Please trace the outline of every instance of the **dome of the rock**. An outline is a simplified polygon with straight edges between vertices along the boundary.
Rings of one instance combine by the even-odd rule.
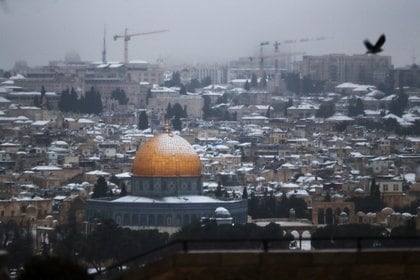
[[[137,153],[133,163],[133,176],[152,177],[186,177],[201,176],[201,164],[199,156],[185,139],[177,135],[170,133],[163,133],[146,142],[139,150]]]

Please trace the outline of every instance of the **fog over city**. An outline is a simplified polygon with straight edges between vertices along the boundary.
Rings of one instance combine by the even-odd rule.
[[[303,52],[316,55],[331,53],[360,54],[366,52],[362,41],[367,38],[374,42],[384,32],[387,37],[383,54],[392,56],[394,66],[403,66],[412,63],[420,45],[420,38],[418,34],[420,2],[415,0],[399,1],[390,0],[376,1],[369,0],[345,1],[326,0],[318,1],[288,1],[265,0],[261,1],[191,0],[146,0],[142,1],[126,0],[119,1],[103,0],[75,0],[71,1],[55,0],[22,0],[10,1],[4,0],[0,8],[0,39],[1,43],[0,68],[9,69],[19,60],[26,60],[30,66],[45,65],[52,60],[62,60],[68,51],[74,51],[80,54],[81,59],[87,61],[100,61],[103,44],[103,32],[106,25],[106,37],[107,57],[109,61],[123,61],[123,40],[113,40],[114,35],[123,33],[125,28],[132,33],[169,29],[169,32],[131,38],[129,45],[129,60],[140,59],[155,63],[159,58],[169,64],[180,63],[223,63],[242,56],[249,56],[258,54],[260,42],[267,41],[271,43],[278,41],[325,37],[329,39],[301,44],[280,45],[280,51]],[[272,46],[267,46],[267,52],[274,50]]]

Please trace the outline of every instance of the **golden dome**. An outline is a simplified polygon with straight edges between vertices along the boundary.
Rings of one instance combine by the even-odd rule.
[[[146,142],[138,151],[134,160],[133,167],[133,176],[160,177],[173,177],[182,176],[186,177],[193,176],[201,176],[201,163],[198,155],[187,141],[182,137],[168,133],[162,133]]]

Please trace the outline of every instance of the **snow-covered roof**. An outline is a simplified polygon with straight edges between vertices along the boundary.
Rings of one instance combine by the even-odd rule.
[[[386,96],[380,100],[387,101],[391,101],[398,96],[394,95],[396,94],[393,94]]]
[[[36,166],[31,169],[33,171],[57,171],[62,170],[62,168],[55,166]]]
[[[10,103],[11,101],[5,98],[0,96],[0,103]]]
[[[301,187],[297,184],[293,183],[283,183],[282,185],[281,183],[281,188],[284,188],[293,189],[291,188],[296,189]]]
[[[313,104],[309,104],[303,103],[301,104],[292,106],[287,108],[287,110],[303,110],[314,109],[318,110],[319,109],[319,105]]]
[[[292,196],[302,197],[306,197],[310,195],[309,194],[306,190],[296,189],[298,190],[294,190],[287,192],[286,197],[288,197],[288,198]]]
[[[143,60],[131,60],[130,59],[129,64],[148,64],[148,62]]]
[[[337,113],[332,116],[326,119],[328,121],[333,121],[331,122],[340,121],[353,121],[354,119],[352,118],[339,113]]]
[[[25,96],[29,97],[34,96],[40,96],[41,94],[41,92],[36,92],[34,91],[30,92],[26,92],[20,91],[22,92],[11,92],[7,95],[14,96]],[[56,97],[57,95],[57,93],[53,92],[46,92],[45,95],[49,97]]]
[[[36,121],[32,122],[32,124],[30,125],[35,126],[44,126],[48,124],[49,124],[50,121],[46,120],[48,121],[43,121],[39,120],[41,121]]]
[[[64,141],[60,140],[56,140],[58,141],[54,141],[50,144],[52,145],[63,146],[68,146],[68,143]]]
[[[15,75],[10,77],[9,79],[12,80],[20,80],[27,79],[21,74],[17,74]]]
[[[131,174],[129,172],[125,172],[123,173],[115,174],[116,177],[120,179],[129,178],[131,178]]]
[[[136,196],[128,195],[129,196],[124,196],[116,199],[111,202],[114,203],[169,203],[176,203],[174,204],[183,203],[219,203],[217,204],[224,203],[228,203],[231,201],[222,201],[211,197],[205,196],[196,195],[186,196],[172,196],[157,198],[152,198]]]
[[[340,84],[335,87],[338,89],[353,89],[353,91],[367,91],[372,89],[376,89],[376,87],[372,85],[363,85],[354,83],[346,82],[341,84]]]
[[[96,122],[93,121],[88,119],[82,118],[80,118],[78,121],[78,123],[92,124]]]
[[[89,175],[103,176],[107,176],[111,174],[110,173],[99,170],[95,170],[93,171],[87,172],[84,174]]]

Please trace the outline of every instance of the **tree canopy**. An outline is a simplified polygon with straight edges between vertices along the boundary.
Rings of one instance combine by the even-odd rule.
[[[325,102],[321,104],[316,114],[316,117],[321,118],[328,118],[335,114],[335,103],[331,101],[328,102]]]
[[[348,111],[348,116],[351,117],[360,115],[364,115],[364,106],[363,101],[359,98],[353,98],[349,100]]]
[[[147,115],[145,111],[142,111],[139,116],[139,120],[138,127],[140,130],[144,130],[148,128],[149,126],[148,116]]]
[[[129,100],[129,99],[126,95],[125,91],[123,89],[117,88],[111,92],[111,98],[118,101],[119,105],[127,105]]]
[[[389,105],[389,110],[391,113],[396,115],[400,117],[402,116],[408,104],[408,96],[405,92],[403,88],[401,87],[396,97],[394,97]]]
[[[103,111],[103,106],[100,94],[94,87],[91,87],[89,91],[87,91],[84,96],[83,94],[79,99],[77,94],[73,88],[69,92],[69,89],[64,90],[60,95],[60,99],[58,105],[60,110],[64,112],[86,113],[91,114],[99,114]]]
[[[107,196],[108,188],[107,182],[103,176],[100,176],[97,180],[96,184],[94,186],[92,197],[92,198],[96,198],[103,197]]]

